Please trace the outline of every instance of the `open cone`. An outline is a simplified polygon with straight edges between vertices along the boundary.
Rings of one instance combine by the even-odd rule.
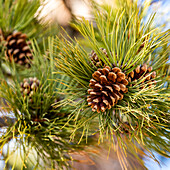
[[[90,58],[93,64],[94,65],[90,64],[93,66],[93,65],[99,68],[100,67],[101,67],[105,66],[104,62],[100,59],[99,58],[95,52],[94,51],[93,49],[92,52],[90,54]],[[108,58],[108,53],[107,55],[106,49],[102,48],[100,48],[101,52]]]
[[[88,105],[92,107],[92,111],[96,111],[99,113],[100,111],[104,112],[107,109],[111,109],[116,103],[117,105],[118,100],[122,100],[124,96],[122,95],[128,91],[128,90],[126,87],[127,84],[128,86],[128,81],[125,77],[125,75],[121,70],[120,68],[116,67],[112,68],[112,69],[108,66],[106,66],[106,67],[102,69],[100,68],[92,74],[93,77],[94,78],[90,80],[90,84],[89,85],[91,89],[88,89],[88,94],[90,94],[91,95],[87,97]]]
[[[6,54],[7,60],[8,58],[11,63],[13,59],[14,61],[14,62],[19,64],[22,65],[23,65],[27,68],[29,68],[31,63],[31,61],[33,58],[33,56],[29,47],[30,42],[26,42],[26,38],[27,38],[26,34],[24,34],[20,32],[13,32],[13,33],[7,36],[6,41],[6,48],[7,46]]]
[[[140,65],[137,66],[135,70],[134,70],[128,74],[127,73],[127,77],[126,77],[128,80],[130,82],[140,79],[143,75],[144,79],[142,83],[146,82],[150,83],[151,86],[152,84],[156,81],[151,79],[154,79],[156,77],[156,73],[154,70],[152,73],[152,67],[148,67],[146,63],[144,63],[144,64],[140,66]],[[129,85],[132,86],[132,84]]]

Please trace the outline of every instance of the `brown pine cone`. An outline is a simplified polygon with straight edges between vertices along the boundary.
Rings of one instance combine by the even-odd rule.
[[[93,112],[97,110],[98,114],[101,110],[103,112],[107,109],[112,109],[110,108],[116,104],[117,104],[118,100],[124,99],[123,98],[123,94],[127,92],[128,90],[126,87],[127,83],[128,85],[128,80],[125,79],[125,75],[121,70],[120,68],[116,67],[112,68],[112,69],[108,66],[106,66],[106,67],[102,69],[100,68],[92,74],[93,77],[94,78],[90,80],[90,84],[89,85],[91,89],[88,90],[88,94],[90,94],[91,95],[87,97],[88,105],[91,106]]]
[[[127,73],[127,77],[126,77],[128,80],[130,82],[140,79],[142,76],[145,77],[145,78],[142,83],[143,83],[150,80],[150,83],[151,81],[150,85],[152,85],[152,83],[155,82],[155,80],[152,80],[150,79],[154,79],[156,76],[156,72],[154,71],[150,76],[149,74],[151,73],[152,69],[152,67],[149,67],[144,63],[142,66],[138,65],[135,70],[134,70],[128,74]],[[129,85],[132,86],[132,84]]]
[[[6,54],[7,60],[8,58],[11,63],[13,59],[14,61],[14,62],[19,64],[22,65],[23,65],[27,68],[31,67],[30,66],[31,61],[33,58],[31,51],[28,45],[30,42],[27,43],[26,40],[27,37],[26,34],[22,34],[21,32],[13,32],[13,33],[7,36],[6,41],[6,48],[7,46]]]
[[[31,78],[24,79],[22,83],[21,81],[20,87],[21,86],[20,90],[22,94],[24,97],[28,97],[30,102],[32,102],[32,97],[35,92],[36,92],[39,87],[39,82],[40,82],[35,76],[34,78],[30,77]]]
[[[105,66],[104,62],[100,59],[99,59],[97,55],[94,51],[93,49],[90,55],[90,58],[92,62],[96,67],[100,67]],[[101,48],[100,49],[107,58],[108,58],[108,56],[106,50],[107,49]],[[93,66],[92,63],[91,65]]]

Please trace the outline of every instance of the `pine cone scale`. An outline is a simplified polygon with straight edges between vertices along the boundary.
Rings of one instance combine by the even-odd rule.
[[[12,35],[9,35],[6,40],[9,41],[10,41],[10,40],[12,37]]]
[[[18,40],[17,41],[17,45],[19,45],[25,42],[25,40],[24,39],[20,39]]]
[[[107,91],[102,91],[102,95],[103,93],[105,96],[109,96],[108,95]]]
[[[105,86],[105,88],[111,91],[112,92],[113,92],[113,88],[110,86]]]
[[[9,44],[11,47],[14,43],[15,45],[16,40],[11,40],[9,43]]]
[[[140,66],[137,66],[135,70],[137,72],[135,73],[140,73]]]
[[[25,34],[20,34],[20,38],[25,40],[27,37],[27,35]]]
[[[98,83],[94,85],[98,90],[98,87],[101,91],[102,89],[102,85],[101,85]]]
[[[22,53],[19,55],[19,59],[21,59],[25,57],[25,55],[26,54]]]
[[[28,51],[29,50],[29,46],[26,46],[21,49],[24,51]]]
[[[100,82],[103,84],[107,83],[108,81],[105,75],[101,75],[100,78]]]
[[[13,52],[13,53],[15,56],[18,52],[19,54],[19,49],[15,49]]]
[[[120,91],[120,89],[119,85],[115,84],[113,84],[113,88],[118,91]]]

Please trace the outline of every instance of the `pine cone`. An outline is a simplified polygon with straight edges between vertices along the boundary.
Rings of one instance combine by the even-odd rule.
[[[154,79],[156,76],[156,72],[154,71],[150,76],[149,74],[151,73],[152,69],[152,67],[149,67],[145,64],[141,65],[143,66],[138,65],[135,70],[131,72],[129,74],[128,73],[126,78],[128,79],[129,83],[130,82],[140,79],[142,76],[145,77],[145,78],[142,83],[143,83],[150,80],[150,82],[153,82],[149,85],[153,85],[151,84],[156,81],[150,79]],[[132,84],[129,85],[132,86]]]
[[[92,67],[94,65],[97,67],[100,67],[105,66],[104,62],[100,59],[99,59],[97,55],[94,51],[93,49],[90,55],[90,58],[93,64],[93,65],[91,63]],[[102,48],[100,48],[100,49],[107,58],[108,58],[107,51],[106,53],[106,49]]]
[[[32,102],[32,97],[35,92],[36,92],[39,87],[39,82],[40,82],[35,76],[34,78],[30,77],[31,78],[24,79],[22,83],[21,81],[20,87],[21,85],[21,89],[20,90],[23,96],[26,97],[26,96],[28,97],[30,102]]]
[[[123,98],[123,94],[127,92],[128,90],[126,87],[127,83],[128,85],[128,80],[125,79],[125,75],[121,70],[120,68],[116,67],[112,68],[112,69],[108,66],[106,66],[106,67],[102,69],[100,68],[92,74],[92,75],[94,79],[91,79],[90,82],[89,86],[92,88],[88,90],[88,93],[91,95],[87,97],[88,105],[92,107],[92,111],[96,111],[97,109],[98,114],[101,110],[103,112],[107,109],[112,109],[110,108],[116,104],[117,104],[118,100],[124,99]]]
[[[33,59],[33,57],[31,51],[28,45],[31,42],[26,43],[26,38],[27,38],[26,34],[22,34],[21,32],[13,32],[13,33],[7,36],[6,41],[6,46],[7,48],[6,52],[6,56],[9,60],[11,63],[14,58],[14,62],[20,64],[20,65],[24,65],[25,67],[29,68],[30,66],[31,61],[29,61]]]

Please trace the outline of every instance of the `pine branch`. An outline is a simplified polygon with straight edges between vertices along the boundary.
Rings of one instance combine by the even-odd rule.
[[[84,19],[78,21],[73,25],[84,37],[88,43],[88,49],[93,50],[89,55],[85,48],[77,41],[70,38],[69,42],[64,36],[62,41],[58,36],[56,39],[57,48],[61,51],[60,55],[56,57],[56,67],[62,71],[66,75],[70,77],[79,84],[76,86],[69,85],[70,92],[68,99],[63,101],[63,104],[75,105],[76,109],[72,113],[71,119],[75,120],[75,131],[71,137],[74,138],[77,130],[82,129],[82,135],[80,141],[86,133],[86,137],[94,133],[99,133],[99,141],[101,142],[110,135],[116,135],[120,145],[126,150],[126,148],[122,139],[122,134],[127,136],[130,142],[137,142],[144,146],[146,150],[154,150],[160,154],[169,157],[169,145],[167,141],[161,138],[167,137],[169,132],[168,123],[169,125],[169,102],[168,100],[169,92],[164,85],[170,80],[161,78],[165,72],[160,73],[158,68],[163,68],[166,64],[169,52],[168,41],[170,35],[169,30],[162,32],[157,28],[152,28],[151,25],[154,19],[153,14],[145,25],[142,22],[142,15],[135,6],[122,7],[115,12],[110,8],[106,9],[96,5],[94,12],[94,19],[92,22]],[[125,84],[129,92],[121,93],[125,91],[124,84],[118,87],[112,84],[118,85],[123,82],[116,78],[111,82],[111,73],[115,77],[119,77],[116,72],[121,72],[122,77],[129,81]],[[94,122],[99,126],[94,128],[88,126]],[[159,50],[164,48],[162,55]],[[63,93],[68,94],[68,91],[63,91]],[[115,140],[111,139],[112,143]]]
[[[64,89],[67,87],[58,82],[54,79],[67,80],[67,78],[62,76],[58,74],[53,74],[56,70],[54,63],[54,59],[53,52],[57,53],[57,49],[53,47],[54,42],[54,38],[48,38],[48,46],[44,46],[44,51],[40,50],[40,48],[35,40],[32,44],[33,53],[34,57],[34,62],[25,76],[24,80],[16,68],[14,63],[13,68],[12,68],[14,75],[12,78],[12,83],[7,82],[7,80],[2,80],[0,88],[0,95],[7,102],[6,115],[8,115],[12,112],[15,120],[17,120],[12,124],[10,124],[5,133],[0,137],[1,149],[6,144],[12,139],[16,138],[16,150],[23,150],[22,163],[22,167],[26,167],[27,155],[29,155],[30,150],[34,149],[38,155],[37,162],[32,166],[36,167],[39,166],[41,167],[40,163],[43,159],[44,165],[43,163],[44,168],[50,166],[52,162],[60,168],[65,167],[69,167],[68,161],[72,160],[69,153],[81,148],[75,144],[73,145],[70,144],[69,136],[74,128],[73,122],[70,122],[66,125],[68,115],[69,115],[73,108],[69,106],[63,108],[54,106],[56,102],[64,98],[64,95],[59,95],[56,89]],[[9,157],[6,158],[8,161]]]

